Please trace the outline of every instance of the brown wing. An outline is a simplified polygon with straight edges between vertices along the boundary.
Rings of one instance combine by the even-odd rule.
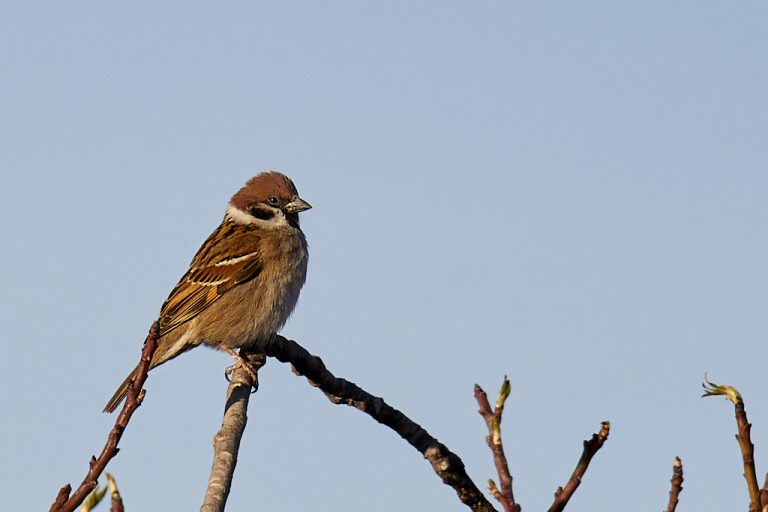
[[[160,319],[160,336],[164,335],[200,314],[230,289],[237,285],[258,277],[262,269],[261,258],[258,250],[260,235],[252,227],[234,223],[225,220],[208,238],[193,259],[190,268],[173,290],[161,308]]]

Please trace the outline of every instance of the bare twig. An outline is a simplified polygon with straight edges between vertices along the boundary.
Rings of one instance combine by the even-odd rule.
[[[108,488],[110,492],[111,501],[111,505],[110,512],[124,512],[124,507],[122,499],[117,486],[116,481],[113,475],[107,472],[106,475],[108,482]]]
[[[237,460],[240,443],[247,421],[247,409],[252,388],[257,388],[258,384],[246,368],[238,364],[234,369],[227,392],[227,397],[222,425],[219,431],[213,438],[214,457],[203,503],[200,508],[201,512],[223,512],[229,494]],[[263,353],[251,353],[242,348],[240,355],[256,371],[267,362]]]
[[[48,512],[56,512],[60,510],[62,506],[68,499],[71,491],[71,484],[65,484],[59,491],[56,498],[54,502],[51,506]]]
[[[760,500],[761,512],[768,512],[768,475],[767,473],[765,479],[764,484],[760,491]]]
[[[68,485],[62,488],[49,512],[73,512],[97,485],[97,481],[108,463],[119,451],[118,444],[127,425],[136,409],[141,405],[145,392],[142,387],[146,380],[150,361],[156,348],[159,334],[159,325],[157,321],[153,324],[145,341],[137,375],[128,391],[127,398],[102,451],[98,458],[92,457],[89,464],[89,469],[83,481],[73,494],[63,501],[61,496],[67,496],[71,489]]]
[[[291,363],[298,374],[305,376],[309,379],[311,384],[321,389],[333,403],[350,405],[364,412],[380,423],[392,429],[422,454],[430,463],[434,470],[444,483],[454,489],[462,502],[472,510],[486,512],[495,510],[467,474],[462,460],[420,426],[411,420],[401,412],[385,403],[383,399],[372,395],[345,379],[335,377],[325,366],[320,358],[312,355],[297,343],[277,335],[265,347],[266,354],[283,362]]]
[[[610,422],[603,420],[599,433],[594,434],[590,440],[585,440],[582,454],[569,480],[564,487],[559,487],[556,491],[553,503],[548,510],[551,512],[559,512],[563,510],[571,497],[580,484],[592,458],[601,448],[608,437],[610,429]]]
[[[761,492],[758,486],[754,458],[754,446],[751,441],[751,425],[748,421],[742,396],[735,387],[718,385],[711,382],[705,377],[705,381],[702,385],[705,391],[703,397],[714,396],[724,396],[734,404],[738,432],[736,436],[742,455],[745,479],[747,484],[750,499],[749,512],[757,512],[761,510]]]
[[[500,427],[504,405],[510,393],[510,385],[509,381],[505,375],[494,410],[492,410],[486,393],[477,383],[474,388],[474,395],[479,407],[479,413],[484,419],[488,428],[489,434],[485,439],[492,452],[499,479],[500,490],[492,479],[488,480],[489,491],[502,505],[506,512],[520,512],[521,506],[515,502],[512,489],[512,479],[502,444]]]
[[[673,464],[673,475],[670,481],[671,483],[671,488],[669,492],[669,498],[668,505],[665,512],[675,512],[678,502],[680,493],[683,489],[682,485],[684,480],[683,475],[683,468],[681,460],[679,457],[675,457]]]

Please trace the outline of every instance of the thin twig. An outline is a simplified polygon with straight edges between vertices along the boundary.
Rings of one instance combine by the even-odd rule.
[[[754,446],[751,441],[751,425],[748,421],[743,399],[737,389],[731,386],[717,385],[708,380],[705,375],[705,381],[702,385],[705,391],[703,397],[716,396],[724,396],[734,404],[738,432],[736,436],[742,455],[744,471],[744,477],[746,481],[750,498],[749,512],[757,512],[761,510],[761,492],[758,486],[754,458]]]
[[[673,474],[671,480],[671,488],[669,492],[669,498],[668,505],[665,512],[675,512],[678,502],[680,493],[683,489],[682,485],[684,480],[683,475],[683,468],[681,460],[679,457],[675,457],[673,464]]]
[[[509,381],[505,375],[497,400],[495,409],[492,410],[486,393],[477,383],[474,388],[474,395],[479,407],[479,413],[485,421],[489,432],[486,441],[493,455],[498,476],[500,490],[492,479],[488,480],[489,491],[501,504],[506,512],[520,512],[521,506],[515,502],[512,487],[512,478],[503,447],[500,429],[504,405],[510,393],[510,386]]]
[[[116,481],[113,475],[107,472],[106,475],[108,482],[108,488],[110,492],[111,501],[111,505],[110,512],[124,512],[124,508],[123,501],[117,486]]]
[[[426,458],[442,481],[454,489],[462,502],[474,511],[490,512],[495,510],[467,474],[462,460],[420,426],[411,420],[401,412],[385,403],[383,399],[372,395],[345,379],[335,377],[325,366],[320,358],[312,355],[305,349],[296,343],[281,336],[275,336],[265,347],[266,354],[283,362],[291,363],[297,373],[307,377],[312,385],[320,388],[333,403],[350,405],[364,412],[380,423],[391,428]]]
[[[68,499],[71,491],[71,484],[65,484],[59,491],[56,498],[54,502],[51,506],[48,512],[56,512],[60,510],[62,506]]]
[[[760,500],[761,512],[768,512],[768,474],[766,474],[765,480],[763,486],[760,491]]]
[[[108,437],[105,445],[98,458],[92,457],[89,464],[89,469],[85,477],[80,485],[70,497],[61,503],[62,495],[67,496],[71,487],[66,486],[62,488],[49,512],[73,512],[97,485],[97,481],[108,463],[119,451],[118,444],[127,425],[136,409],[141,405],[145,392],[142,388],[146,380],[150,361],[156,348],[159,335],[159,326],[158,321],[154,322],[144,343],[141,358],[137,375],[128,391],[125,403]]]
[[[225,508],[237,462],[238,453],[241,439],[247,423],[247,411],[251,389],[258,389],[258,383],[246,368],[238,363],[233,371],[227,391],[227,397],[221,429],[213,438],[214,454],[209,480],[200,512],[223,512]],[[265,364],[266,359],[263,353],[251,353],[242,348],[239,355],[256,371]]]
[[[559,487],[556,491],[553,503],[548,510],[551,512],[559,512],[563,510],[574,493],[579,486],[592,458],[600,449],[608,438],[610,427],[610,422],[603,420],[599,433],[594,434],[590,440],[585,440],[582,454],[570,478],[564,487]]]

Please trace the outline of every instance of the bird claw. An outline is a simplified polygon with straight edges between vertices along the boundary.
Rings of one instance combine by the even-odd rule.
[[[231,383],[231,378],[235,369],[239,366],[243,368],[250,376],[252,380],[252,385],[253,389],[251,393],[255,393],[258,388],[258,377],[256,369],[238,354],[230,348],[226,348],[225,351],[235,360],[235,364],[231,365],[225,369],[225,379]]]
[[[237,365],[235,364],[234,364],[227,367],[224,374],[225,378],[228,383],[231,383],[231,377]]]

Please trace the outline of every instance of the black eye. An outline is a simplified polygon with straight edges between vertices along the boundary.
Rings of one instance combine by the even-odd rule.
[[[272,196],[268,198],[268,202],[272,205],[277,205],[279,202],[278,198],[276,196]]]

